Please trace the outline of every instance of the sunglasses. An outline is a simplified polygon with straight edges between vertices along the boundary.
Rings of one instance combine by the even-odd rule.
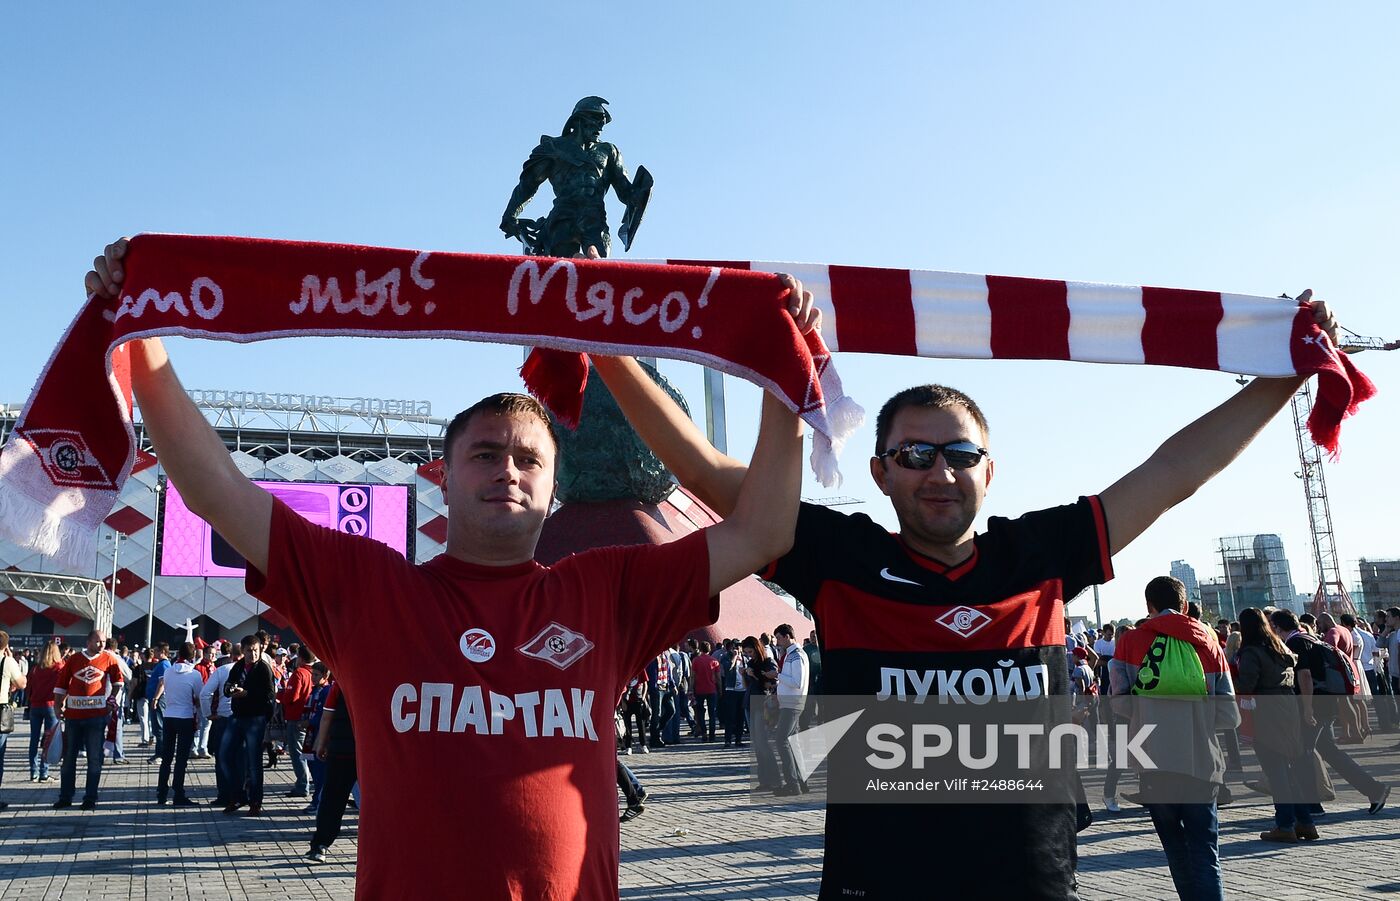
[[[937,457],[941,452],[947,466],[955,471],[973,468],[985,457],[989,456],[988,451],[967,440],[960,440],[944,444],[921,442],[907,442],[878,455],[878,459],[891,458],[902,468],[913,470],[927,470],[934,467]]]

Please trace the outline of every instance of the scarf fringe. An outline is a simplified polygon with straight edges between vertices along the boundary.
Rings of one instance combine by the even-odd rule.
[[[53,513],[49,507],[24,494],[14,486],[0,481],[0,519],[5,537],[19,546],[52,559],[64,572],[78,572],[90,564],[96,552],[96,532],[87,524],[74,517],[66,517]]]
[[[819,483],[825,488],[831,489],[838,488],[843,484],[843,478],[838,466],[838,461],[847,441],[865,421],[865,410],[850,397],[842,395],[833,403],[827,407],[827,419],[830,435],[815,432],[809,463]]]
[[[1337,354],[1341,370],[1323,369],[1318,372],[1317,392],[1307,424],[1312,441],[1326,451],[1330,460],[1336,462],[1340,457],[1340,432],[1343,419],[1355,415],[1361,403],[1375,396],[1377,389],[1373,382],[1353,364],[1348,354]]]
[[[571,430],[577,430],[581,419],[584,395],[589,373],[588,357],[582,353],[547,349],[538,346],[532,349],[519,371],[529,393],[548,409],[562,425]]]

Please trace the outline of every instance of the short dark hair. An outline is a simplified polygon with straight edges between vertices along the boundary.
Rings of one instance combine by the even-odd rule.
[[[501,392],[484,398],[456,415],[449,424],[444,435],[443,453],[444,465],[450,465],[453,444],[475,415],[479,413],[502,416],[515,415],[527,415],[536,417],[545,427],[557,456],[559,452],[559,441],[548,412],[539,401],[527,394]]]
[[[307,645],[302,645],[297,648],[297,655],[298,659],[305,663],[312,663],[315,659],[315,655]]]
[[[1339,621],[1342,625],[1349,629],[1355,628],[1357,624],[1357,620],[1355,616],[1349,612],[1340,614]]]
[[[1393,607],[1385,609],[1388,616],[1393,616],[1400,617],[1400,607]]]
[[[776,627],[774,631],[774,635],[783,635],[791,639],[795,637],[795,632],[793,628],[790,624],[784,623]]]
[[[1277,628],[1284,630],[1294,631],[1298,629],[1300,622],[1298,617],[1291,610],[1285,609],[1278,609],[1269,614],[1270,623]]]
[[[181,643],[180,650],[180,659],[188,661],[194,658],[196,651],[194,643],[189,641]]]
[[[1184,584],[1179,580],[1170,576],[1158,576],[1149,581],[1145,588],[1145,599],[1153,611],[1159,612],[1170,610],[1183,613],[1187,607],[1187,596]]]
[[[1187,604],[1187,615],[1194,619],[1201,620],[1203,615],[1203,612],[1200,604],[1196,602],[1192,601]]]
[[[877,415],[875,455],[879,455],[888,450],[887,443],[894,418],[905,407],[920,407],[932,409],[965,408],[983,432],[983,441],[989,441],[989,427],[985,416],[974,400],[959,390],[942,385],[928,384],[904,389],[887,400]]]

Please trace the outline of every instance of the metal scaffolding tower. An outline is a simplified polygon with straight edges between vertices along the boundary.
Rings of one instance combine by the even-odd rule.
[[[1313,442],[1307,428],[1307,420],[1313,409],[1313,397],[1310,382],[1305,382],[1291,400],[1301,470],[1296,474],[1303,483],[1313,546],[1313,560],[1318,580],[1311,609],[1314,615],[1329,612],[1335,615],[1345,612],[1356,613],[1342,578],[1341,563],[1337,550],[1326,484],[1322,449]],[[1340,345],[1343,352],[1352,353],[1368,350],[1395,350],[1400,343],[1348,333],[1341,336]]]
[[[1313,397],[1310,382],[1305,382],[1291,401],[1301,470],[1297,475],[1303,483],[1313,550],[1313,561],[1318,580],[1311,609],[1315,616],[1324,613],[1356,612],[1342,579],[1341,564],[1337,550],[1326,484],[1322,449],[1313,442],[1307,428],[1307,420],[1313,408]]]

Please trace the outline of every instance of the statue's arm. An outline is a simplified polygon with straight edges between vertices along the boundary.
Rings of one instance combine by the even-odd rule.
[[[513,236],[521,213],[546,179],[548,174],[548,166],[545,160],[527,162],[523,168],[520,179],[509,200],[500,225],[501,229],[509,236]]]
[[[620,151],[613,145],[609,166],[608,179],[620,201],[625,204],[630,204],[633,192],[633,185],[626,171]]]

